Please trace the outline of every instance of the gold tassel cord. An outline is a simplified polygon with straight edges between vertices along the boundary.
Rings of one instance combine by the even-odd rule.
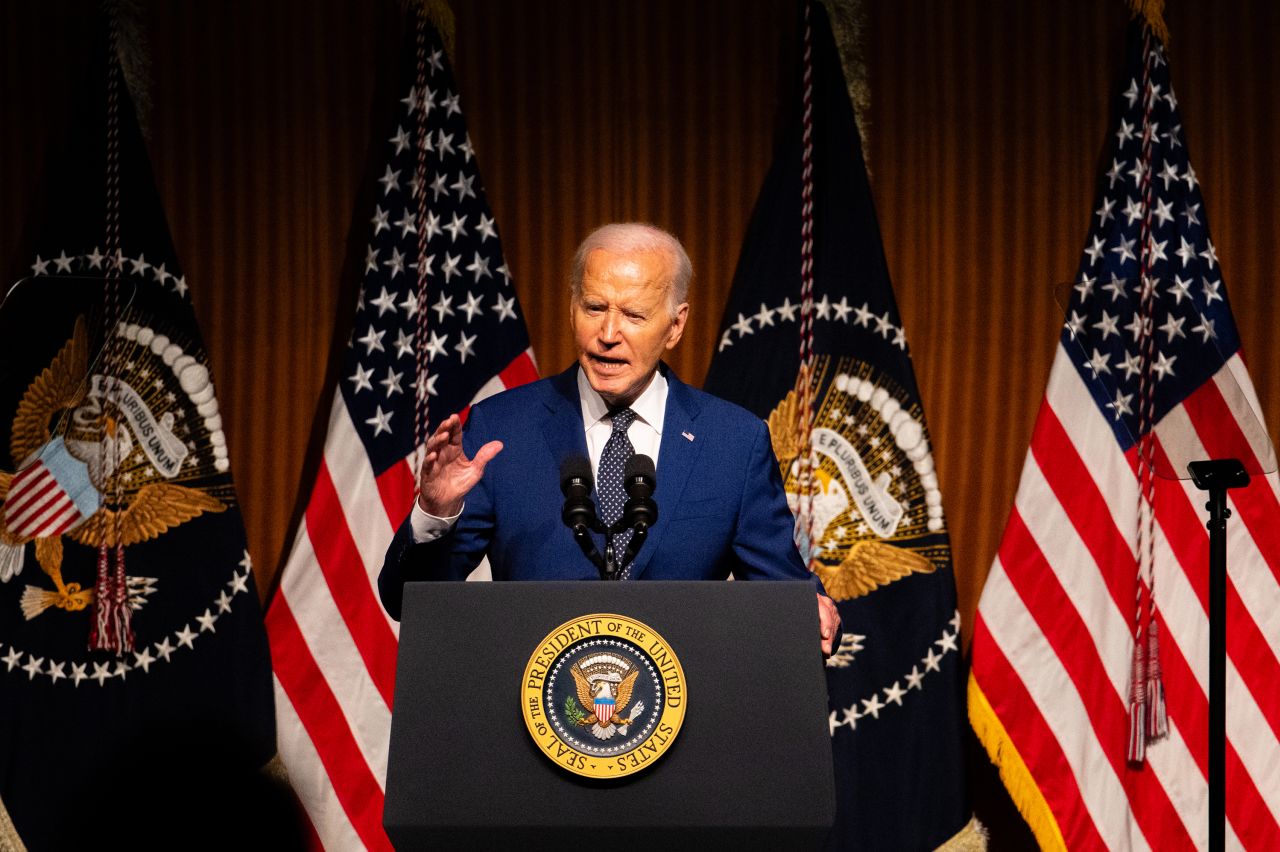
[[[1125,0],[1134,16],[1140,15],[1144,17],[1153,34],[1166,47],[1169,43],[1169,32],[1163,16],[1165,0]]]
[[[1041,791],[999,719],[972,675],[968,679],[968,708],[970,723],[993,763],[997,766],[1000,776],[1014,803],[1032,831],[1042,850],[1063,850],[1067,848],[1060,828]]]

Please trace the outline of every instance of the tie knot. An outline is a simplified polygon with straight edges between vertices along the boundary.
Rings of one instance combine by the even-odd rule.
[[[621,433],[625,434],[630,425],[638,416],[631,408],[626,408],[616,412],[611,415],[612,425],[612,434],[616,434]]]

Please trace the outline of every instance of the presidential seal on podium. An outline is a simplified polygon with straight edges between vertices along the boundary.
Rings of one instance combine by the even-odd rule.
[[[581,776],[606,779],[624,777],[649,767],[668,750],[679,732],[685,713],[687,694],[683,670],[671,645],[648,625],[622,615],[599,613],[583,615],[559,625],[540,642],[525,669],[521,693],[522,712],[529,732],[542,753],[558,765]]]

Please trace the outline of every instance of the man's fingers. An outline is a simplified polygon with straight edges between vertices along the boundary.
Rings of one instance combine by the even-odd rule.
[[[473,468],[478,479],[483,473],[485,467],[492,458],[496,456],[503,448],[502,442],[496,440],[485,444],[477,451],[471,462]]]
[[[834,640],[838,632],[841,621],[838,610],[830,598],[817,594],[820,629],[820,646],[824,656],[828,656],[834,651]]]
[[[427,443],[428,449],[434,449],[446,444],[460,440],[461,431],[458,427],[456,415],[452,415],[439,425],[437,429],[429,438]]]

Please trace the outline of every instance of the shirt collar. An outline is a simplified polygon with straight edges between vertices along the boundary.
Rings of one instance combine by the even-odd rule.
[[[661,435],[668,390],[668,382],[659,369],[654,375],[648,386],[630,407],[641,419]],[[590,385],[583,370],[579,368],[577,374],[577,386],[580,398],[584,429],[589,429],[602,420],[608,417],[609,409],[602,397]]]

